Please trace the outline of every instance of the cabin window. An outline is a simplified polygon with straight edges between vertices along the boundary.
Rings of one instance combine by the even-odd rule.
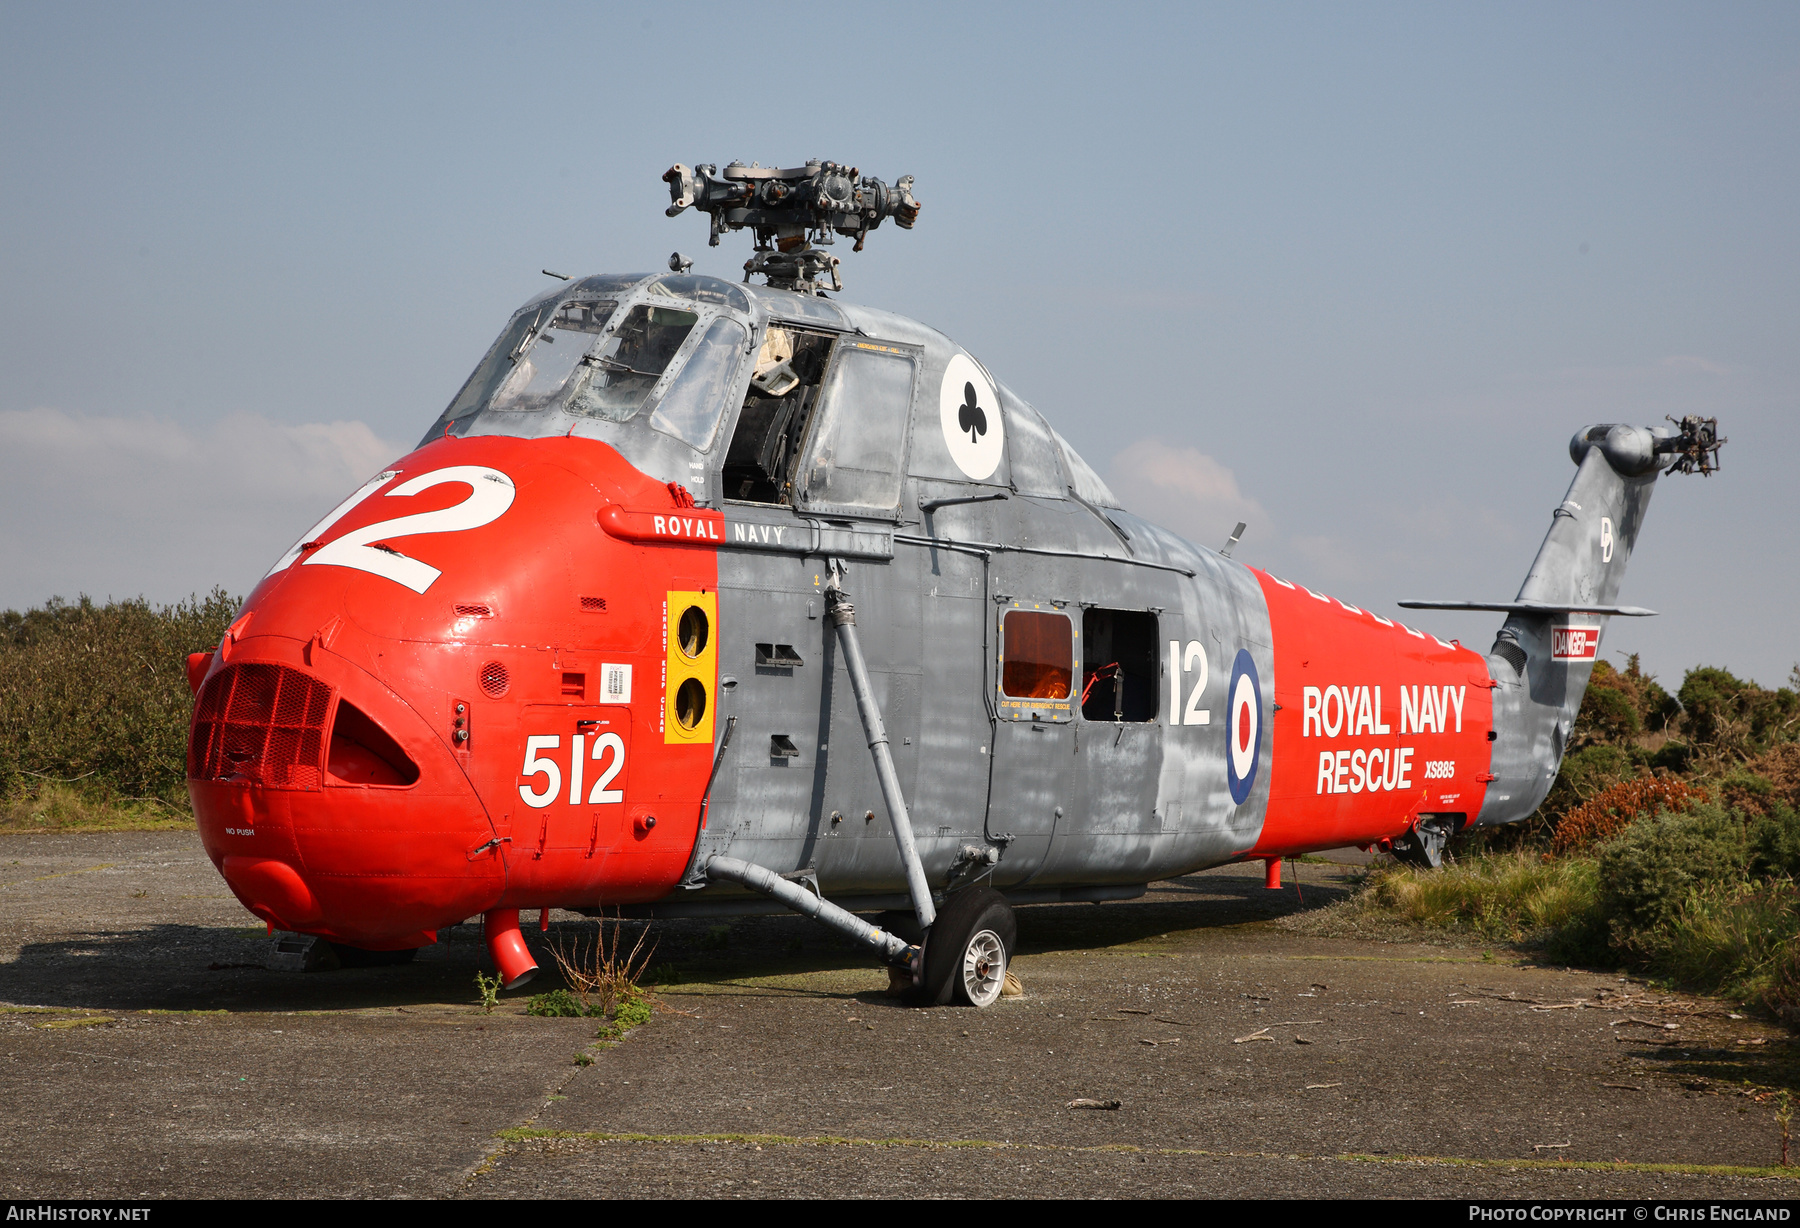
[[[819,417],[805,469],[804,502],[850,510],[891,511],[898,506],[903,449],[917,364],[911,354],[880,344],[853,342],[839,346],[820,399]]]
[[[741,354],[747,344],[747,334],[743,326],[731,320],[722,318],[715,320],[662,397],[650,420],[652,426],[702,451],[710,449]]]
[[[1066,720],[1072,696],[1074,671],[1072,619],[1061,613],[1013,609],[1005,613],[1002,625],[1001,703],[1006,715],[1031,719],[1045,714]]]
[[[771,324],[759,351],[750,384],[723,466],[723,486],[726,499],[770,504],[787,501],[796,459],[806,433],[830,355],[832,337]]]
[[[1155,613],[1091,608],[1083,613],[1083,688],[1080,708],[1084,719],[1093,721],[1146,723],[1156,720],[1161,689],[1159,685],[1158,622]]]
[[[698,321],[697,313],[677,308],[639,305],[585,358],[570,384],[575,388],[568,402],[569,413],[621,422],[629,420],[638,413]]]

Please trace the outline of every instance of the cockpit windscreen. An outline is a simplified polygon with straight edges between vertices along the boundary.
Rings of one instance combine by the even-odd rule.
[[[635,306],[612,333],[585,358],[584,370],[576,375],[567,405],[569,413],[621,422],[636,415],[699,319],[696,313],[678,308],[642,305]]]
[[[555,407],[578,378],[578,370],[598,334],[602,333],[615,307],[611,302],[571,302],[560,305],[546,327],[529,331],[509,357],[513,366],[489,399],[488,408],[499,411],[533,412]]]

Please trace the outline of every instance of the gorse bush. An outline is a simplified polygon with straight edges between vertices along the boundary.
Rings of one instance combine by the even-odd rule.
[[[1800,696],[1794,689],[1764,690],[1752,682],[1741,681],[1724,669],[1705,667],[1689,671],[1679,692],[1686,734],[1696,746],[1725,755],[1746,759],[1779,741],[1792,740],[1800,729]]]
[[[1559,856],[1584,850],[1616,834],[1637,819],[1665,810],[1679,812],[1707,799],[1706,792],[1673,778],[1645,777],[1618,781],[1564,814],[1557,823],[1551,841],[1551,853]]]
[[[1744,881],[1748,863],[1748,841],[1744,822],[1718,805],[1702,803],[1683,813],[1661,811],[1651,818],[1637,820],[1597,850],[1601,902],[1622,942],[1633,932],[1664,925],[1701,889]]]
[[[184,672],[188,653],[216,648],[240,603],[217,588],[211,594],[159,609],[140,599],[96,604],[84,597],[73,603],[56,600],[29,612],[0,612],[0,797],[18,799],[48,781],[78,782],[84,793],[101,797],[147,797],[180,804],[185,798],[185,750],[192,700]]]
[[[1716,882],[1693,890],[1656,925],[1614,935],[1616,948],[1673,983],[1717,991],[1742,999],[1769,996],[1777,987],[1784,962],[1800,933],[1800,895],[1791,879],[1768,881]]]

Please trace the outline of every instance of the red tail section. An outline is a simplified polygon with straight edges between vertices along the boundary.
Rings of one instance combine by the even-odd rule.
[[[1493,684],[1480,654],[1257,571],[1269,609],[1276,663],[1271,793],[1264,828],[1253,854],[1367,844],[1403,834],[1423,813],[1477,815],[1490,777]]]

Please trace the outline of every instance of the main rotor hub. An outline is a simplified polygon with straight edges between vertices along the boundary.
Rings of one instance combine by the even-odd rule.
[[[675,165],[664,174],[673,201],[665,213],[672,218],[691,206],[710,215],[709,246],[718,246],[722,231],[750,228],[755,236],[755,253],[745,265],[745,280],[760,273],[770,286],[816,294],[827,288],[819,279],[828,272],[831,290],[842,290],[837,258],[816,248],[835,243],[834,234],[855,238],[854,251],[861,251],[867,234],[890,216],[900,228],[912,229],[922,205],[912,196],[913,176],[902,176],[891,188],[878,178],[861,176],[857,168],[814,160],[797,169],[777,169],[732,162],[720,174],[715,164]]]

